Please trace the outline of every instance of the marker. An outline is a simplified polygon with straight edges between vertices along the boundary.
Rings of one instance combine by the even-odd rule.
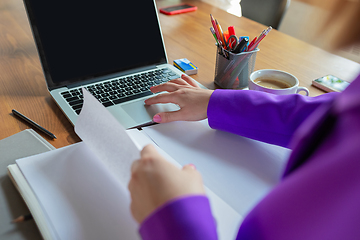
[[[56,139],[56,136],[52,133],[47,130],[36,123],[19,112],[14,109],[12,111],[13,114],[27,123],[32,127],[33,127],[42,132],[48,136],[53,139]]]
[[[229,26],[228,29],[230,37],[232,35],[236,36],[235,30],[234,26]]]
[[[243,38],[241,41],[234,50],[233,53],[239,53],[247,46],[248,40],[247,38]]]
[[[236,36],[235,30],[234,26],[229,26],[228,28],[229,36]],[[231,47],[232,49],[236,43],[236,41],[231,42],[233,43],[229,43],[229,44]]]

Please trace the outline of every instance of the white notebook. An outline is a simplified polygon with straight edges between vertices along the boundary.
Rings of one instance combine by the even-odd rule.
[[[63,148],[17,160],[15,165],[8,166],[9,172],[30,209],[44,239],[123,239],[127,240],[140,239],[138,232],[138,226],[130,214],[130,198],[127,186],[130,176],[131,162],[139,158],[140,149],[145,145],[152,142],[146,135],[136,129],[125,131],[106,109],[94,98],[89,94],[84,92],[84,106],[75,126],[75,131],[83,141]],[[236,235],[242,216],[231,207],[223,200],[211,191],[211,186],[206,187],[213,214],[216,219],[219,239],[234,239]],[[158,147],[161,154],[170,161],[180,167],[181,165]]]

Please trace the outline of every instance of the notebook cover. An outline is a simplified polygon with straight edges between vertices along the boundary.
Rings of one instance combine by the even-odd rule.
[[[0,187],[0,239],[7,240],[23,240],[43,239],[34,221],[28,221],[21,224],[12,224],[11,221],[18,216],[29,213],[29,211],[21,196],[7,174],[7,166],[15,163],[15,159],[24,157],[56,149],[32,129],[27,129],[23,131],[1,140],[0,141]]]

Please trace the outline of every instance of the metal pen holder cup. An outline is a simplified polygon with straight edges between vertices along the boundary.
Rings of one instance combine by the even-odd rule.
[[[218,50],[217,53],[215,71],[215,75],[214,82],[219,86],[223,88],[230,89],[239,89],[244,88],[248,86],[248,80],[250,75],[254,70],[255,63],[257,52],[260,50],[257,48],[250,52],[244,52],[235,54],[224,49],[220,47],[217,47]]]

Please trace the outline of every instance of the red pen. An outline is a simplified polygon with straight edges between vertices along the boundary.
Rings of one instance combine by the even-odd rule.
[[[270,26],[265,30],[263,32],[251,47],[248,51],[253,51],[259,44],[262,39],[271,31],[272,27]]]
[[[248,47],[248,49],[250,49],[257,39],[257,37],[255,37],[250,43]]]

